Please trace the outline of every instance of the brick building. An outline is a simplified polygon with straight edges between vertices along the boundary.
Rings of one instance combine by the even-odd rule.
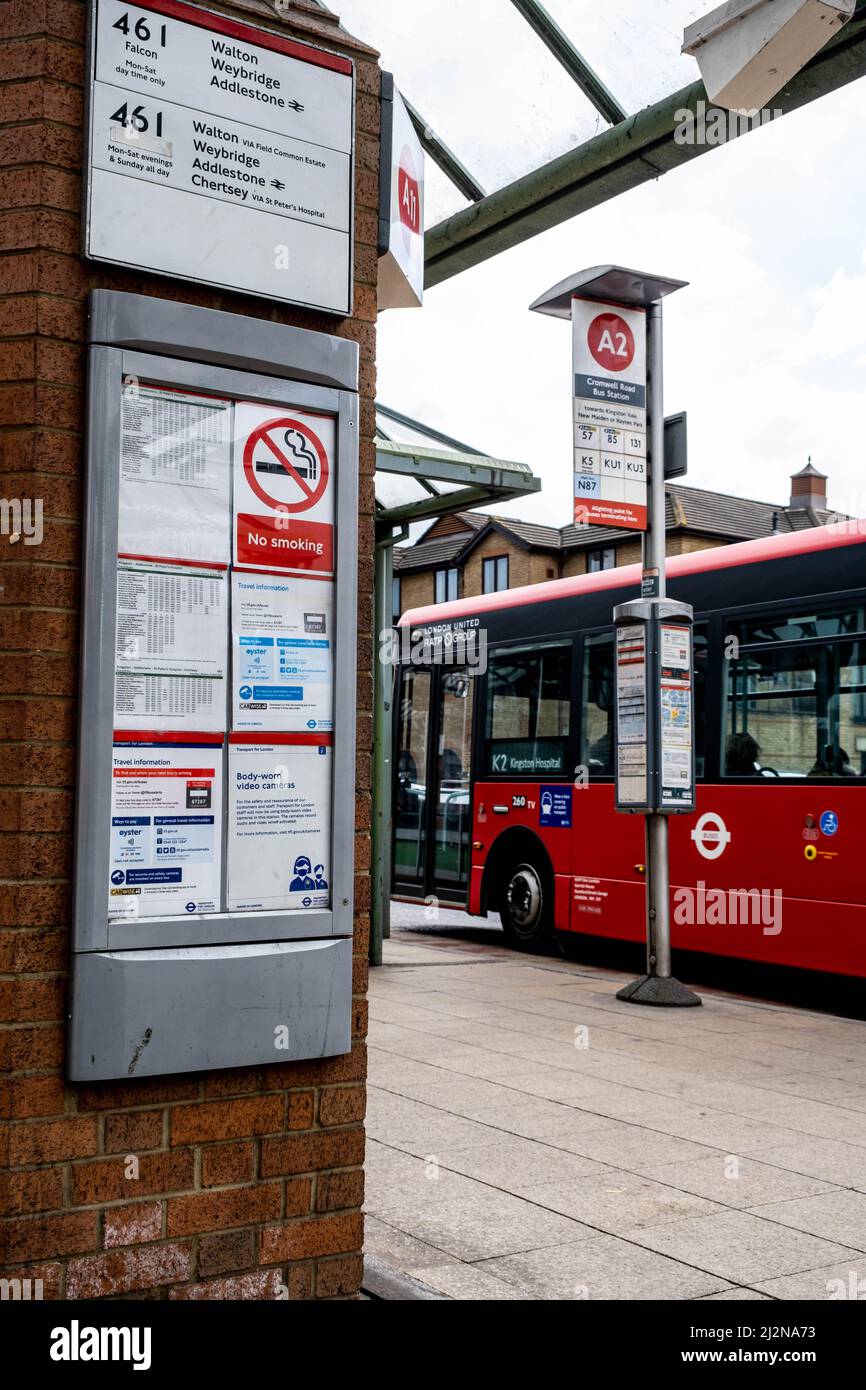
[[[633,531],[592,526],[559,528],[512,518],[466,511],[444,516],[433,523],[413,545],[394,548],[394,613],[428,604],[562,578],[640,561],[641,542]],[[792,477],[789,503],[777,505],[671,483],[667,484],[666,552],[670,557],[702,549],[825,525],[841,516],[827,507],[826,479],[810,462]]]
[[[4,742],[0,780],[0,1033],[5,1169],[0,1277],[43,1280],[44,1298],[353,1298],[361,1278],[369,880],[375,346],[380,82],[377,54],[343,30],[335,17],[306,1],[209,0],[209,9],[349,56],[356,71],[355,143],[354,313],[347,319],[89,262],[80,256],[86,7],[82,0],[9,0],[0,6],[0,161],[2,167],[0,322],[0,447],[3,497],[43,499],[44,541],[32,549],[0,536]],[[85,315],[87,294],[95,287],[123,290],[339,334],[360,348],[360,452],[356,872],[352,1052],[331,1059],[81,1086],[64,1081],[78,688]]]

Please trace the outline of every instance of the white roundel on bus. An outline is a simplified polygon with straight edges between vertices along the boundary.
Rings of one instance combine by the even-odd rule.
[[[691,832],[691,838],[695,843],[700,854],[706,859],[716,859],[722,855],[731,839],[731,834],[721,816],[714,812],[706,812],[698,820]]]

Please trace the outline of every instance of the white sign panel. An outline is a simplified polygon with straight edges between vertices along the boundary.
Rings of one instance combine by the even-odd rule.
[[[420,307],[423,301],[424,271],[424,152],[400,93],[395,88],[391,104],[390,183],[388,249],[380,256],[378,272],[378,306],[380,310],[391,307]],[[383,121],[386,108],[383,101]]]
[[[616,682],[617,798],[621,804],[639,804],[647,801],[648,781],[647,673],[645,628],[640,624],[618,627],[616,634]]]
[[[574,484],[575,522],[645,530],[647,522],[646,377],[646,311],[573,297],[572,302],[574,397]]]
[[[122,396],[118,552],[122,555],[227,565],[229,556],[230,419],[231,403],[220,398],[132,383],[125,384]]]
[[[335,425],[332,417],[239,401],[235,408],[234,464],[233,468],[234,564],[239,568],[277,571],[319,578],[334,576]]]
[[[115,697],[114,728],[164,731],[183,727],[200,731],[223,731],[226,723],[225,698],[226,648],[228,617],[226,571],[119,560],[117,578]]]
[[[661,801],[663,806],[675,806],[680,803],[691,803],[693,796],[692,773],[692,746],[691,629],[686,625],[660,624],[660,744],[661,760],[660,777]]]
[[[133,918],[219,911],[220,907],[223,748],[221,744],[115,744],[113,754],[111,821],[111,852],[108,891],[109,918]]]
[[[234,735],[229,748],[229,837],[228,856],[229,910],[300,910],[329,906],[331,866],[330,817],[332,750],[329,745],[286,742],[244,742]]]
[[[233,728],[282,731],[329,730],[333,729],[333,584],[329,581],[234,573],[232,583],[233,667]]]
[[[85,253],[90,257],[344,314],[351,309],[353,70],[350,60],[176,0],[150,0],[133,6],[118,0],[96,0],[89,139],[88,194]]]

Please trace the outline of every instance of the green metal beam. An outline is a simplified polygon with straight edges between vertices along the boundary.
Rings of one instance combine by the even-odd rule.
[[[460,192],[473,203],[485,197],[485,191],[441,137],[437,134],[405,96],[401,93],[405,105],[422,147]]]
[[[430,287],[705,153],[713,145],[677,143],[674,137],[681,110],[696,111],[698,102],[707,100],[704,85],[700,80],[650,107],[428,230],[425,237],[426,287]],[[866,10],[860,5],[852,21],[775,97],[773,107],[789,113],[866,74]]]
[[[538,0],[511,0],[519,12],[561,64],[599,113],[612,125],[627,119],[627,113],[578,51],[568,37]]]

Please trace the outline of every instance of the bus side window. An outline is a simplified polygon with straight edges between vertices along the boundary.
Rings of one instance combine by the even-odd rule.
[[[487,686],[485,769],[488,773],[519,775],[564,775],[567,771],[567,749],[570,719],[570,690],[571,650],[571,646],[499,651],[489,658]]]
[[[589,777],[613,776],[614,696],[613,636],[608,632],[587,637],[585,641],[581,721],[582,747],[582,762],[589,770]],[[705,771],[704,740],[705,736],[707,651],[708,647],[707,623],[700,623],[694,627],[694,735],[696,777],[703,778]]]
[[[699,780],[705,776],[706,693],[708,641],[708,626],[706,622],[696,623],[693,632],[694,672],[694,732],[695,776]]]
[[[587,636],[584,644],[583,681],[581,716],[582,764],[589,769],[589,777],[613,776],[614,665],[612,632]]]
[[[809,615],[786,619],[770,614],[762,623],[755,619],[729,625],[729,635],[736,635],[740,643],[736,656],[728,661],[723,753],[724,776],[753,778],[858,777],[866,776],[866,639],[841,635],[852,630],[852,620],[847,610],[838,614]],[[853,622],[862,631],[864,624],[862,608]]]

